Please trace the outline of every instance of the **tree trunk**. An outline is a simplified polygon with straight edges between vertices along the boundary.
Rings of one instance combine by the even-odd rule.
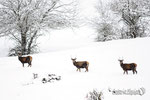
[[[131,38],[136,38],[137,37],[135,33],[136,32],[131,32],[130,34]]]
[[[130,34],[131,38],[136,38],[137,36],[137,32],[138,28],[136,24],[132,25],[130,27]]]
[[[38,30],[36,30],[30,40],[28,46],[28,50],[27,54],[30,54],[31,52],[31,47],[33,42],[37,35]]]
[[[22,55],[26,55],[27,51],[25,50],[27,50],[26,47],[27,41],[26,37],[26,33],[21,33],[21,41],[22,39],[21,46],[21,51]]]

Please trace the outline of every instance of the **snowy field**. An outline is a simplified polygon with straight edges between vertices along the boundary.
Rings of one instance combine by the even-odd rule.
[[[148,78],[150,75],[150,44],[150,38],[141,38],[120,40],[116,40],[105,42],[94,42],[95,32],[91,27],[85,27],[81,25],[80,28],[69,29],[59,30],[54,30],[48,31],[44,37],[40,37],[38,40],[40,51],[41,52],[37,54],[31,55],[33,58],[32,67],[27,67],[28,65],[26,63],[24,69],[17,57],[7,57],[8,52],[10,48],[14,46],[13,42],[7,38],[0,38],[0,96],[0,100],[88,100],[88,93],[93,91],[95,89],[102,92],[104,100],[150,100],[150,79]],[[94,17],[96,15],[94,5],[97,3],[97,0],[77,0],[79,4],[80,13],[83,18],[81,18],[83,22]],[[125,63],[137,63],[137,68],[138,74],[132,75],[134,74],[130,71],[128,75],[123,73],[123,71],[118,60],[119,58],[123,58]],[[78,61],[89,61],[89,72],[85,72],[85,69],[83,69],[78,73],[76,68],[70,59],[76,57]],[[104,4],[112,0],[102,0]],[[48,81],[53,78],[49,83],[42,80],[44,79]],[[52,77],[49,76],[52,75]]]
[[[0,57],[0,80],[1,78],[0,87],[0,100],[11,100],[9,99],[16,100],[86,100],[87,94],[94,89],[96,89],[103,92],[104,100],[150,100],[150,79],[148,78],[150,75],[150,68],[149,64],[150,56],[150,48],[149,44],[150,42],[150,38],[141,38],[126,40],[118,40],[106,42],[80,42],[82,43],[77,42],[72,47],[71,43],[72,45],[78,38],[72,40],[73,42],[68,43],[71,39],[65,42],[58,48],[54,46],[52,51],[50,48],[53,45],[47,46],[42,46],[43,53],[36,54],[32,55],[33,59],[32,67],[27,67],[27,63],[23,69],[21,62],[20,64],[17,57]],[[125,63],[130,63],[132,62],[137,63],[137,68],[138,74],[134,75],[130,71],[128,75],[123,75],[123,71],[119,64],[118,59],[123,58]],[[78,61],[89,61],[89,72],[83,72],[86,70],[82,68],[81,72],[76,72],[76,67],[72,65],[71,57],[76,57]],[[120,95],[116,95],[111,92],[114,90],[129,90],[127,89],[135,90],[139,90],[142,88],[146,89],[144,95],[126,95],[124,94]],[[61,80],[57,81],[42,83],[42,79],[44,78],[48,79],[48,74],[54,74],[57,76],[61,76]],[[38,74],[38,77],[34,79],[34,74]],[[5,50],[8,47],[4,47]]]

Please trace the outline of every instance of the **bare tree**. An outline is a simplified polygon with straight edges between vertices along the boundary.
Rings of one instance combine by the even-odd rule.
[[[104,6],[101,0],[99,0],[99,1],[95,7],[97,12],[97,16],[95,16],[95,17],[92,21],[92,25],[95,29],[97,34],[96,39],[96,41],[105,41],[112,40],[116,38],[116,34],[114,30],[115,28],[114,23],[115,25],[114,20],[109,16],[111,16],[110,11],[107,6],[107,9],[105,5]]]
[[[147,23],[143,22],[145,21],[145,18],[149,16],[150,8],[150,1],[148,0],[116,0],[111,3],[111,7],[112,11],[114,11],[116,14],[121,15],[121,19],[125,24],[127,27],[127,28],[126,32],[124,32],[126,36],[130,37],[131,38],[141,37],[144,36],[144,35],[146,31],[144,30],[146,30],[146,26],[143,25]]]
[[[24,55],[26,54],[30,54],[35,52],[37,48],[37,39],[41,36],[44,34],[40,31],[43,30],[44,30],[48,28],[56,28],[54,29],[70,26],[72,26],[74,22],[75,9],[75,5],[73,2],[66,4],[63,3],[59,0],[1,0],[0,3],[0,37],[3,36],[8,36],[15,41],[16,46],[10,50],[12,52],[18,50]],[[13,55],[11,52],[10,55]]]

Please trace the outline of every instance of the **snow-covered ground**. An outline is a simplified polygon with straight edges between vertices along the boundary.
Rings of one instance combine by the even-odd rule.
[[[103,92],[104,100],[150,100],[150,79],[148,78],[150,75],[150,66],[149,62],[150,58],[150,38],[142,38],[121,40],[117,40],[105,42],[93,42],[94,35],[94,31],[87,27],[83,27],[76,29],[67,29],[63,30],[51,31],[43,37],[39,38],[38,43],[39,43],[40,53],[38,54],[31,55],[33,58],[32,67],[27,67],[27,63],[23,69],[21,62],[18,61],[18,57],[6,57],[10,48],[14,46],[13,42],[7,38],[0,38],[0,95],[0,100],[87,100],[87,94],[94,89],[98,90]],[[94,5],[97,3],[97,0],[78,0],[81,11],[81,16],[88,16],[87,19],[92,18],[95,11]],[[123,58],[125,63],[130,63],[132,62],[137,63],[137,68],[138,74],[134,75],[130,71],[128,75],[123,75],[123,71],[119,64],[118,58]],[[76,67],[72,65],[71,57],[75,58],[76,57],[78,61],[85,61],[85,60],[89,62],[89,72],[83,72],[86,70],[82,68],[81,72],[76,72]],[[52,82],[42,83],[43,78],[49,79],[49,74],[55,74],[57,78],[57,76],[61,76],[61,80]],[[128,90],[133,93],[145,93],[141,95],[126,95],[124,91],[128,92]],[[114,91],[118,92],[122,91],[123,95],[118,95],[113,92]],[[34,79],[35,73],[39,76]],[[110,0],[102,0],[106,3]],[[142,91],[143,88],[146,91]]]
[[[60,45],[55,45],[52,50],[50,49],[51,45],[45,44],[46,46],[41,49],[45,52],[41,53],[32,55],[33,59],[32,67],[27,67],[27,63],[23,69],[21,62],[20,64],[17,57],[0,57],[0,80],[1,78],[0,87],[0,99],[3,100],[11,100],[9,99],[16,100],[86,100],[87,93],[96,89],[103,92],[104,96],[104,100],[150,100],[150,79],[148,78],[150,75],[150,68],[149,64],[150,56],[150,48],[149,44],[150,42],[150,38],[141,38],[126,40],[118,40],[106,42],[78,42],[74,45],[72,44],[73,42],[68,43],[69,41],[81,40],[81,38],[73,38],[67,41],[58,43]],[[118,59],[124,57],[124,62],[128,63],[133,62],[137,63],[137,68],[138,74],[134,75],[130,71],[128,75],[123,75],[123,71],[119,64]],[[76,57],[79,62],[85,60],[89,61],[89,72],[83,72],[86,70],[82,68],[81,72],[76,72],[76,67],[72,65],[71,57]],[[143,96],[137,95],[115,95],[111,92],[114,90],[122,90],[122,91],[130,89],[135,91],[141,89],[139,88],[143,88],[146,90]],[[44,78],[48,79],[48,74],[56,74],[57,76],[61,76],[61,80],[52,82],[42,83],[42,79]],[[34,79],[33,74],[38,74],[38,78]],[[60,46],[60,49],[55,46]]]

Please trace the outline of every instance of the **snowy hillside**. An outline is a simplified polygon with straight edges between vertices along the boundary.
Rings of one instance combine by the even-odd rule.
[[[98,91],[102,91],[104,96],[104,100],[149,100],[150,96],[150,81],[148,77],[150,76],[150,68],[149,64],[150,54],[150,47],[148,43],[150,43],[150,38],[143,38],[139,39],[121,40],[111,41],[102,43],[97,43],[89,42],[83,45],[76,46],[71,49],[65,49],[52,52],[49,52],[32,55],[33,59],[32,67],[27,67],[27,63],[23,69],[21,62],[20,64],[17,57],[0,57],[0,80],[1,78],[0,87],[0,99],[3,100],[11,100],[9,99],[16,100],[86,100],[87,94],[94,89],[97,89]],[[134,75],[130,71],[128,75],[123,75],[123,71],[119,64],[118,59],[124,57],[124,62],[128,63],[133,62],[138,64],[137,68],[138,74]],[[89,72],[83,72],[86,70],[82,68],[81,72],[76,72],[76,67],[72,65],[71,57],[76,57],[78,61],[85,61],[85,60],[89,61]],[[124,95],[126,94],[119,95],[115,95],[111,92],[114,90],[129,90],[127,89],[135,90],[139,90],[144,87],[145,91],[144,95]],[[57,81],[42,83],[43,78],[47,79],[49,78],[48,74],[55,74],[57,78],[57,76],[61,76],[61,80]],[[38,74],[38,77],[34,79],[34,74]]]

